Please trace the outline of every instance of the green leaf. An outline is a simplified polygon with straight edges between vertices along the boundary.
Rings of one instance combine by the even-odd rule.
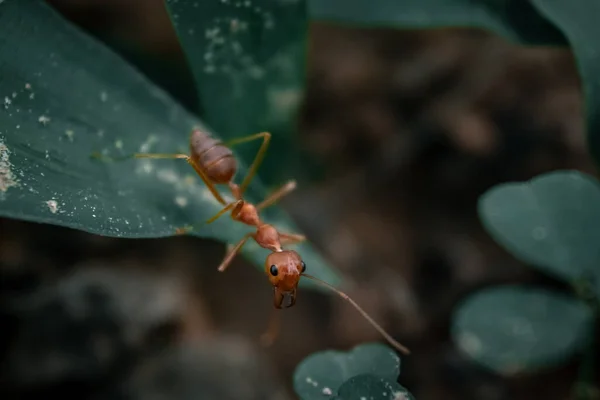
[[[354,376],[362,374],[369,374],[395,382],[400,372],[400,359],[390,347],[377,343],[369,343],[357,346],[348,352],[329,350],[315,353],[304,359],[297,367],[294,374],[294,388],[297,395],[303,400],[322,399],[324,394],[335,394],[343,383]]]
[[[452,328],[452,336],[457,345],[472,358],[489,369],[508,375],[523,371],[547,368],[558,364],[583,348],[587,344],[593,323],[593,312],[586,304],[573,297],[538,288],[507,285],[483,290],[468,297],[460,306],[453,317]]]
[[[309,16],[314,19],[364,26],[393,26],[405,29],[438,28],[443,27],[470,27],[486,29],[502,36],[509,40],[529,44],[539,44],[562,45],[566,44],[564,37],[556,28],[536,11],[527,1],[519,0],[391,0],[309,0]]]
[[[396,382],[397,381],[366,374],[362,374],[349,379],[338,389],[338,395],[334,398],[337,400],[363,400],[367,399],[372,400],[415,400],[412,394],[405,388]]]
[[[532,2],[543,15],[560,29],[568,39],[573,50],[582,80],[582,86],[586,101],[586,112],[588,147],[593,157],[600,163],[600,60],[598,56],[600,52],[600,45],[598,41],[600,34],[600,28],[597,17],[600,13],[600,3],[594,0],[581,0],[570,2],[559,0],[532,0]]]
[[[600,293],[600,248],[597,241],[600,235],[600,186],[594,177],[575,171],[559,171],[541,175],[527,182],[507,183],[495,186],[480,197],[478,209],[483,225],[495,240],[524,262],[530,263],[548,273],[572,283],[589,279],[596,281],[596,287]]]
[[[167,0],[168,10],[196,80],[203,116],[208,125],[226,138],[240,137],[263,131],[270,131],[275,139],[272,143],[261,168],[263,178],[269,178],[269,184],[288,178],[281,173],[298,160],[292,135],[295,131],[296,113],[303,95],[304,87],[307,26],[305,1],[242,0],[188,1]],[[248,163],[252,162],[257,146],[246,146],[241,152],[243,159]]]
[[[69,227],[101,235],[134,238],[160,237],[173,235],[177,227],[204,221],[221,208],[191,168],[182,160],[137,160],[109,163],[93,160],[89,157],[94,150],[117,156],[137,152],[187,152],[190,129],[204,125],[111,51],[64,20],[44,2],[33,0],[6,0],[0,4],[0,25],[3,31],[0,41],[0,216]],[[200,225],[195,235],[236,243],[250,229],[225,217],[210,225]],[[323,279],[337,283],[339,278],[308,243],[298,247],[312,272]],[[275,207],[267,220],[286,231],[294,231],[295,227],[287,216]],[[243,251],[260,269],[268,252],[251,242]],[[242,166],[239,173],[244,174],[246,169]]]

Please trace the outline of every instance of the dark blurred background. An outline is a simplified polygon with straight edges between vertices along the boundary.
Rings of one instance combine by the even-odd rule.
[[[565,167],[591,172],[593,166],[585,148],[580,84],[571,53],[561,48],[521,48],[480,30],[450,29],[413,32],[378,29],[351,29],[318,24],[312,25],[308,85],[300,117],[300,144],[323,165],[323,180],[302,187],[282,203],[325,257],[354,283],[348,292],[415,354],[403,359],[401,382],[420,400],[455,399],[568,399],[577,373],[577,360],[545,372],[509,378],[486,372],[459,352],[448,336],[453,309],[460,300],[478,288],[506,282],[528,282],[555,287],[559,284],[520,263],[494,243],[483,230],[476,215],[476,200],[487,188],[504,181],[529,179],[537,174]],[[295,399],[291,386],[294,367],[310,353],[330,348],[347,348],[362,342],[382,339],[349,305],[335,297],[303,290],[295,308],[285,311],[281,336],[272,348],[264,351],[257,343],[272,307],[271,290],[260,271],[240,257],[224,275],[215,270],[226,248],[222,243],[190,237],[149,240],[112,239],[52,226],[0,219],[0,332],[2,348],[1,399],[57,395],[96,399]],[[161,0],[51,0],[64,15],[116,49],[191,110],[198,109],[194,83]]]

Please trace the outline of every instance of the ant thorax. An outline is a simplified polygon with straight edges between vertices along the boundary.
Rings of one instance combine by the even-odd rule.
[[[232,210],[232,219],[236,220],[245,224],[258,227],[261,222],[256,207],[252,204],[243,200],[240,200],[238,205]]]
[[[254,237],[256,242],[262,247],[272,251],[273,252],[280,252],[282,251],[279,234],[276,228],[269,224],[262,224],[257,227],[257,231]]]

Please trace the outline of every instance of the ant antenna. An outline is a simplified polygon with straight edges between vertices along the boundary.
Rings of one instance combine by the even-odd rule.
[[[384,329],[371,318],[369,314],[365,311],[351,298],[348,295],[334,287],[328,283],[311,275],[303,273],[301,275],[318,283],[334,292],[354,306],[369,323],[382,334],[387,341],[395,348],[402,353],[407,355],[410,354],[410,350],[391,337]]]

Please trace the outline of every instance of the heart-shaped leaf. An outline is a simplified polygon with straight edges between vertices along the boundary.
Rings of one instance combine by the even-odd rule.
[[[331,350],[315,353],[304,359],[296,368],[294,375],[294,386],[296,394],[303,400],[318,399],[326,395],[335,395],[342,384],[352,377],[362,374],[368,374],[395,382],[400,372],[400,359],[393,350],[387,346],[376,343],[368,343],[356,347],[347,352]]]
[[[187,164],[181,160],[137,160],[109,163],[92,160],[90,156],[94,150],[116,156],[136,152],[187,152],[190,129],[196,126],[208,131],[205,126],[111,51],[64,20],[44,2],[36,0],[5,0],[0,6],[0,23],[3,31],[0,44],[0,216],[59,225],[108,236],[135,238],[171,236],[176,228],[205,221],[222,208]],[[194,234],[234,244],[250,229],[225,217],[210,225],[200,225]],[[298,247],[313,274],[337,284],[340,280],[308,243]],[[275,207],[267,220],[286,232],[295,230],[291,220]],[[251,242],[243,251],[261,268],[268,252]],[[242,165],[238,174],[244,174],[246,170]]]
[[[268,184],[289,178],[281,174],[298,161],[299,152],[292,139],[295,128],[296,113],[304,92],[305,60],[307,30],[306,7],[305,1],[239,0],[207,1],[168,1],[167,6],[173,23],[196,80],[201,105],[202,115],[207,124],[226,138],[239,137],[266,130],[271,132],[275,138],[263,162],[262,177]],[[252,161],[256,147],[249,146],[241,150],[242,157],[248,164]],[[295,168],[295,172],[301,173],[302,169]]]
[[[596,280],[595,286],[600,294],[600,247],[597,242],[600,232],[600,186],[594,178],[576,171],[558,171],[538,176],[529,182],[509,183],[496,186],[480,197],[479,204],[479,214],[484,226],[496,241],[505,247],[518,258],[562,279],[575,283],[580,280]]]
[[[458,309],[453,317],[452,334],[454,340],[463,351],[479,363],[495,371],[508,375],[527,370],[543,369],[556,365],[580,350],[588,343],[593,322],[593,312],[586,304],[572,297],[537,288],[507,285],[483,290],[468,297]]]
[[[338,393],[335,397],[336,400],[363,400],[367,399],[372,400],[415,400],[411,393],[405,388],[393,380],[367,374],[362,374],[349,379],[339,388]]]

